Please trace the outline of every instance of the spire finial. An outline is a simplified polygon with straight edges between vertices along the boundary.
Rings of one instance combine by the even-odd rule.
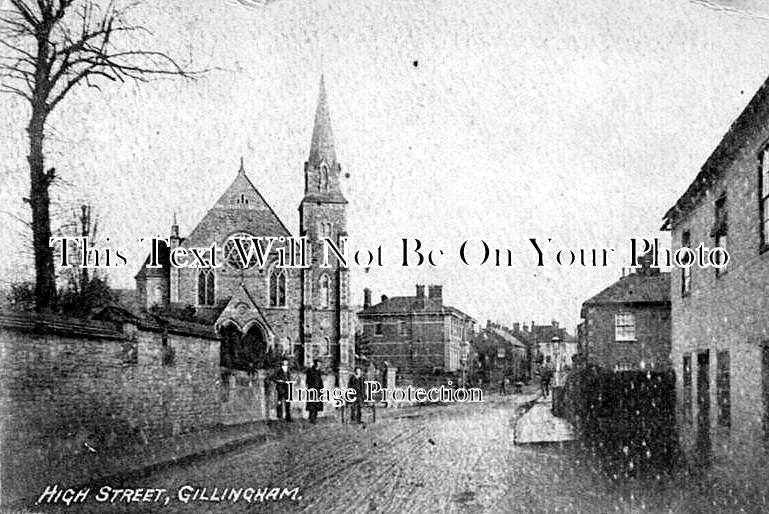
[[[244,158],[242,155],[240,159],[240,164],[239,173],[245,173],[244,164]]]
[[[174,225],[174,226],[178,225],[177,219],[177,215],[176,211],[173,211],[173,218],[172,225]]]

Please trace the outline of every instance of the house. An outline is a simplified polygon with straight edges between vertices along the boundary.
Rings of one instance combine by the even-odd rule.
[[[370,289],[364,289],[364,305],[358,316],[363,328],[362,336],[366,342],[368,356],[378,368],[397,367],[399,375],[405,378],[434,374],[457,373],[461,371],[468,352],[469,343],[474,333],[474,319],[458,309],[444,304],[442,285],[430,285],[426,294],[424,285],[417,285],[415,296],[382,297],[379,303],[372,305]]]
[[[513,331],[507,327],[488,320],[485,328],[476,334],[471,343],[474,351],[477,356],[478,368],[478,373],[485,383],[496,385],[500,384],[503,379],[507,378],[514,382],[521,381],[528,377],[528,362],[527,358],[528,350],[526,342],[516,337]]]
[[[651,260],[648,254],[640,259],[641,267],[635,272],[625,275],[605,289],[583,303],[581,313],[583,320],[581,327],[582,351],[587,363],[609,370],[621,371],[628,370],[652,370],[663,371],[671,369],[670,355],[671,338],[670,274],[651,267]]]
[[[332,261],[332,267],[324,269],[316,258],[305,269],[279,267],[276,248],[286,248],[290,232],[248,176],[241,158],[241,164],[229,186],[186,237],[181,237],[175,217],[170,233],[169,244],[159,246],[159,267],[149,266],[149,256],[135,277],[138,305],[140,309],[192,313],[197,320],[211,325],[222,338],[221,366],[230,369],[252,371],[267,351],[292,356],[301,367],[318,358],[326,369],[347,373],[354,361],[353,338],[350,331],[353,318],[350,306],[348,269]],[[313,255],[321,255],[322,237],[337,241],[347,235],[346,201],[341,188],[342,174],[335,147],[324,79],[321,77],[308,158],[304,164],[304,195],[299,204],[299,235],[306,236]],[[174,267],[168,262],[171,250],[210,248],[214,243],[220,249],[216,255],[220,266],[196,267]],[[252,237],[279,237],[265,266],[256,265],[253,259],[245,264],[238,252],[237,240],[246,245]]]
[[[533,320],[530,326],[524,322],[522,330],[517,322],[513,324],[513,332],[516,337],[527,342],[529,349],[530,376],[536,374],[538,366],[543,363],[551,363],[559,370],[572,366],[572,358],[579,353],[578,340],[560,325],[557,320],[552,320],[550,324],[538,325]]]
[[[677,414],[681,445],[689,460],[701,463],[710,462],[717,468],[765,472],[769,447],[769,78],[733,123],[686,190],[665,215],[662,229],[671,231],[673,248],[722,247],[728,252],[729,259],[724,268],[694,266],[676,269],[671,278],[672,330],[672,358],[676,376]]]

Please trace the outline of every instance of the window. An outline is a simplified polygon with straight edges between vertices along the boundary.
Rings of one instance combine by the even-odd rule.
[[[323,274],[319,280],[319,308],[324,309],[329,308],[330,302],[330,281],[328,275]]]
[[[238,248],[238,242],[244,257],[249,257],[247,267],[252,267],[257,264],[255,247],[253,247],[254,243],[251,235],[244,233],[237,233],[230,236],[225,242],[223,250],[225,260],[230,267],[237,269],[244,269],[243,263],[244,259],[241,256],[241,252]]]
[[[328,191],[328,167],[325,163],[320,166],[319,175],[319,191]]]
[[[692,407],[692,378],[691,355],[685,354],[683,358],[682,383],[683,381],[682,400],[682,414],[684,422],[691,423],[693,418]]]
[[[375,326],[375,335],[382,335],[383,333],[383,328],[382,323],[376,323]]]
[[[269,294],[269,305],[272,307],[284,307],[287,305],[286,290],[286,284],[287,278],[285,269],[274,265],[271,269],[269,276],[269,282],[268,286]]]
[[[727,249],[727,237],[728,227],[727,214],[726,195],[722,194],[715,202],[714,225],[712,232],[712,237],[714,237],[716,247]],[[725,268],[716,268],[716,276],[720,276],[725,270]],[[714,257],[717,264],[720,264],[719,259],[720,256],[717,252]]]
[[[764,346],[762,348],[762,377],[763,399],[763,403],[764,413],[763,417],[764,431],[764,439],[768,447],[769,445],[769,342],[764,342]]]
[[[211,306],[215,305],[215,273],[213,269],[207,268],[202,268],[198,274],[198,306]]]
[[[717,421],[720,426],[729,427],[731,423],[730,392],[730,359],[728,351],[721,351],[717,353],[717,373],[716,380],[717,402],[718,414]]]
[[[686,296],[690,294],[691,290],[691,266],[681,269],[681,295]],[[690,247],[691,243],[691,236],[689,230],[682,232],[681,247]]]
[[[326,355],[331,355],[331,342],[329,337],[324,337],[324,351]]]
[[[407,323],[404,321],[399,321],[398,326],[399,336],[404,337],[408,336],[407,335]]]
[[[769,248],[769,146],[763,150],[761,161],[761,166],[759,180],[759,197],[760,203],[759,210],[761,230],[761,244],[764,249]]]
[[[631,313],[620,313],[615,315],[615,340],[619,342],[631,342],[636,340],[635,323],[635,315]]]

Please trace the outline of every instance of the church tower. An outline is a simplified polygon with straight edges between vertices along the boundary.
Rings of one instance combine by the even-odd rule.
[[[354,343],[350,328],[351,322],[349,270],[336,265],[335,259],[331,259],[332,268],[321,268],[323,247],[322,238],[332,239],[341,249],[340,238],[346,237],[346,201],[340,187],[341,166],[337,160],[324,80],[321,76],[313,129],[308,158],[304,165],[305,193],[299,207],[301,235],[307,237],[312,250],[312,259],[310,267],[302,270],[302,323],[305,365],[310,365],[316,357],[324,366],[336,371],[340,384],[346,384],[346,377],[354,363]]]

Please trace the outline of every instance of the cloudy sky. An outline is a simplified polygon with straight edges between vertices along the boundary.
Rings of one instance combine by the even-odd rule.
[[[99,235],[128,250],[129,268],[110,273],[114,286],[129,287],[143,255],[138,238],[167,233],[173,212],[177,211],[183,235],[189,232],[233,179],[243,155],[248,175],[294,233],[320,73],[325,74],[339,159],[349,176],[344,183],[352,242],[356,246],[384,246],[385,266],[352,275],[356,301],[366,285],[377,295],[412,294],[414,283],[442,283],[447,301],[481,320],[549,322],[553,317],[572,328],[578,321],[580,303],[618,278],[626,259],[629,237],[657,237],[662,215],[676,200],[769,72],[769,9],[753,1],[616,0],[476,1],[278,0],[168,0],[135,12],[135,18],[153,28],[157,45],[198,69],[212,69],[197,81],[170,80],[75,91],[52,118],[48,154],[64,180],[55,194],[62,213],[86,200],[99,215]],[[24,229],[17,216],[28,217],[21,199],[28,187],[24,138],[26,107],[11,96],[0,102],[0,177],[2,286],[29,275],[28,251],[18,238]],[[617,248],[607,268],[558,267],[552,260],[539,269],[529,238],[552,239],[552,248]],[[467,237],[483,238],[492,246],[514,250],[514,267],[470,269],[458,262],[457,247]],[[400,237],[415,237],[448,253],[443,269],[402,269],[396,260]]]

